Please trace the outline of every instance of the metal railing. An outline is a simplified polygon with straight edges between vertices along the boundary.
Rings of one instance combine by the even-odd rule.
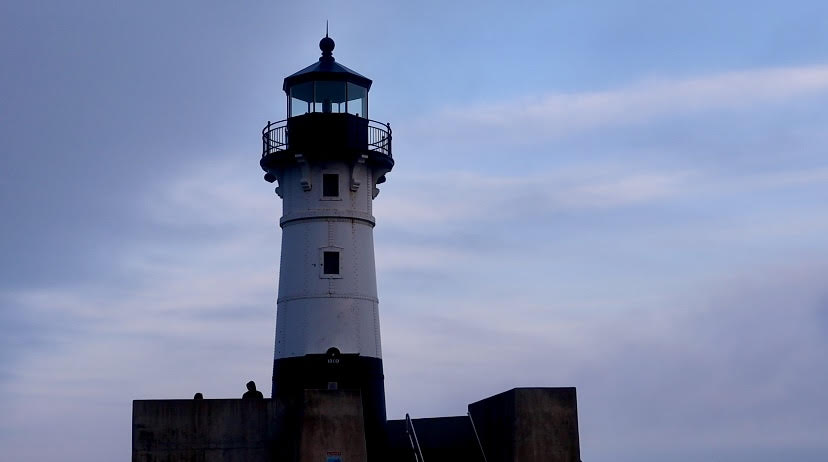
[[[263,145],[262,156],[286,150],[288,146],[287,141],[288,141],[286,119],[275,122],[268,121],[262,132],[262,137]]]
[[[373,120],[369,120],[368,129],[368,149],[391,157],[391,130],[390,123],[383,124]]]
[[[420,446],[414,428],[412,421],[408,413],[406,413],[405,419],[406,429],[406,433],[409,439],[410,444],[415,456],[416,462],[424,462],[424,460]]]
[[[275,153],[289,149],[289,134],[287,128],[287,119],[274,122],[269,121],[262,131],[262,140],[263,144],[262,153],[262,157]],[[390,123],[383,123],[369,119],[367,128],[368,132],[367,137],[368,142],[367,149],[371,151],[391,157],[391,145],[392,135]]]
[[[484,462],[487,462],[487,460],[484,449],[475,425],[470,410],[467,414],[471,424],[473,432],[482,456]]]

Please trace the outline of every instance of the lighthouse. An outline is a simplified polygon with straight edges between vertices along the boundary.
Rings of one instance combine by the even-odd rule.
[[[283,211],[279,222],[282,232],[272,387],[273,397],[288,402],[299,398],[305,390],[358,390],[361,395],[369,460],[383,448],[386,415],[373,235],[375,221],[371,206],[379,192],[377,185],[383,183],[393,167],[390,124],[369,120],[369,91],[373,81],[337,62],[333,57],[334,41],[326,35],[319,43],[322,56],[315,63],[285,78],[283,86],[287,99],[287,119],[267,123],[262,132],[262,157],[260,162],[265,180],[276,185],[275,192],[281,198]]]
[[[368,119],[371,80],[334,61],[334,41],[326,35],[319,43],[322,55],[317,62],[283,79],[288,116],[279,122],[268,122],[262,131],[261,166],[282,202],[283,212],[279,222],[282,233],[273,370],[272,399],[213,399],[134,400],[133,405],[132,456],[136,462],[209,460],[367,462],[418,460],[484,462],[580,462],[576,388],[514,388],[468,405],[467,415],[387,420],[373,241],[374,218],[371,207],[393,166],[390,125]]]

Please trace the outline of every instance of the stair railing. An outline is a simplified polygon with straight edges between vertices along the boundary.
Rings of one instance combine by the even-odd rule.
[[[406,433],[408,436],[410,444],[415,456],[416,462],[424,462],[424,460],[420,446],[414,428],[413,423],[408,413],[406,413],[405,421],[406,423]]]
[[[470,412],[466,412],[470,420],[474,434],[476,438],[477,442],[483,458],[484,462],[488,462],[480,439],[473,420],[472,416]]]

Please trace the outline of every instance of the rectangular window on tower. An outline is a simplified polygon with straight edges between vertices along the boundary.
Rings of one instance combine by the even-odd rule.
[[[340,274],[340,251],[323,251],[323,275],[329,276],[338,275]]]
[[[322,196],[325,198],[339,198],[339,174],[333,173],[323,173],[322,178]]]

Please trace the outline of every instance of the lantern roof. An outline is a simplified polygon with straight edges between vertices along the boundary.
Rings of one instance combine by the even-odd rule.
[[[354,83],[368,89],[370,88],[372,81],[366,77],[336,62],[332,54],[335,44],[333,40],[326,35],[319,44],[322,55],[317,62],[289,76],[284,79],[283,90],[289,93],[289,88],[299,83],[324,80],[325,81],[342,81]]]

